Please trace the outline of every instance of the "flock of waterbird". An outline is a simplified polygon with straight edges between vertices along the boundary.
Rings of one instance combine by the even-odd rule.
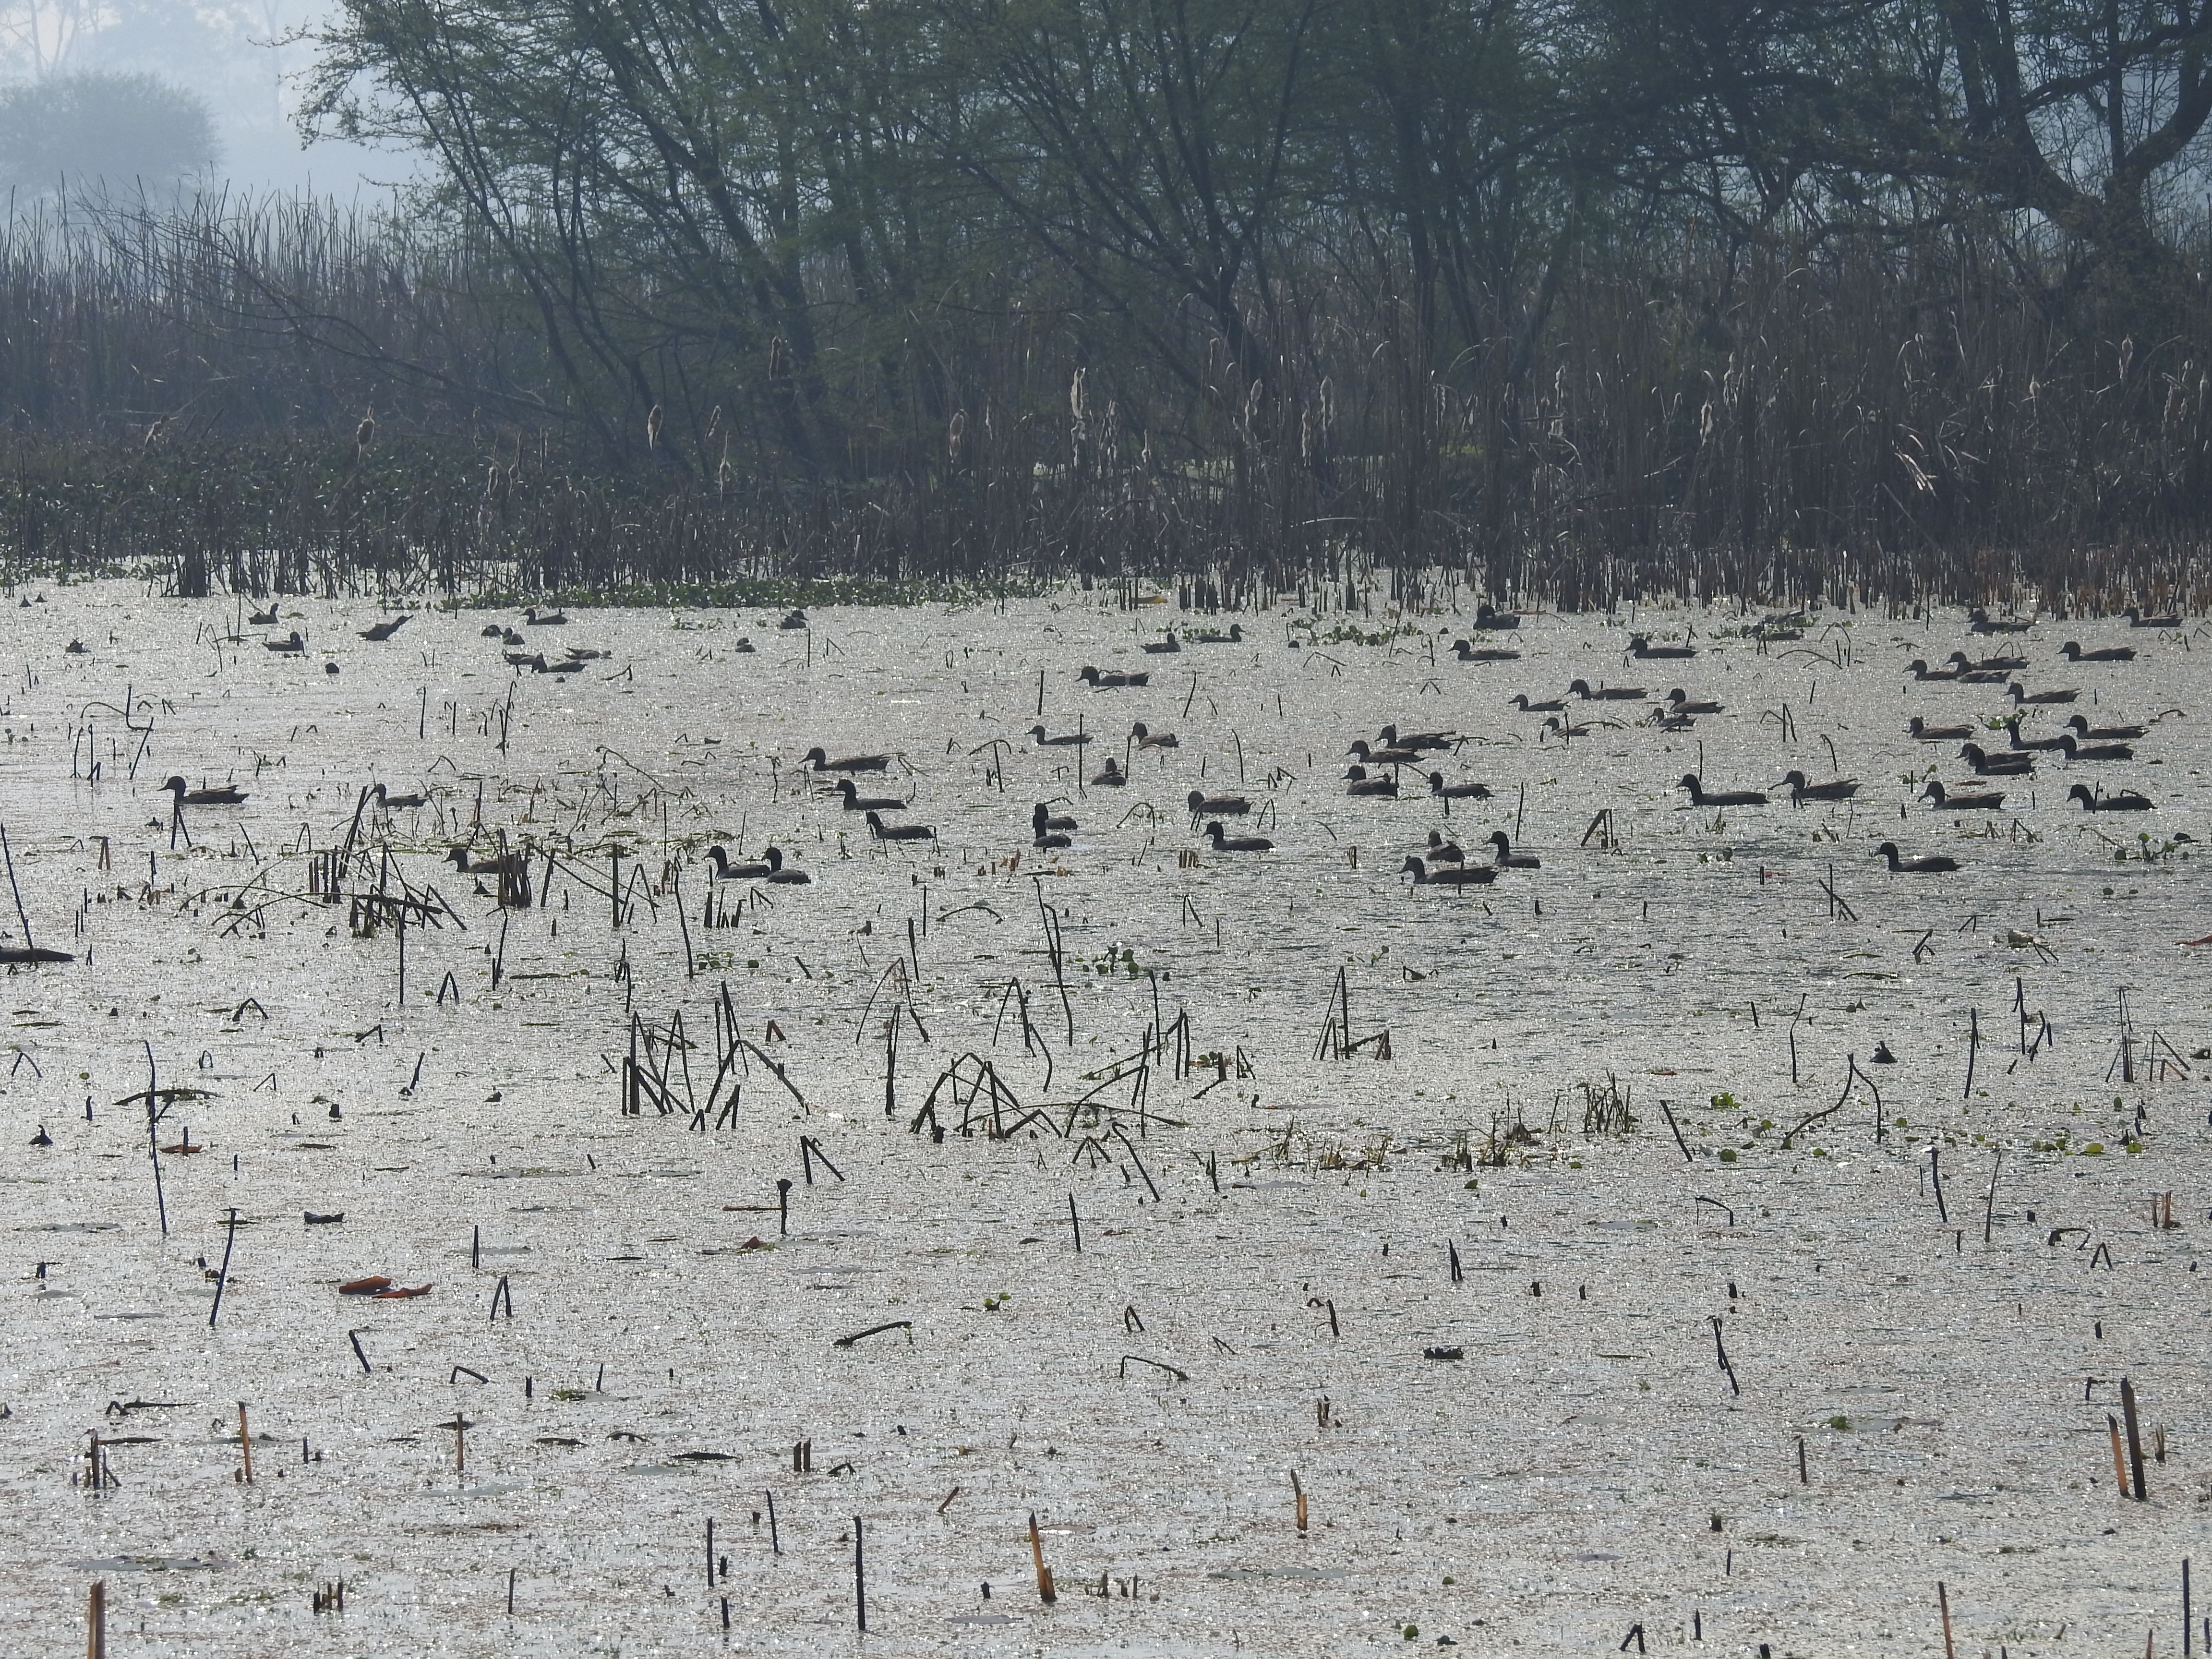
[[[2099,724],[2074,711],[2054,734],[2028,735],[2022,720],[2075,704],[2081,688],[2025,685],[2031,659],[2018,649],[1978,659],[1954,648],[1936,667],[1919,656],[1904,665],[1910,685],[2002,690],[2004,707],[1948,724],[1913,713],[1904,727],[1917,744],[1952,745],[1974,779],[1951,785],[1930,775],[1913,798],[1940,816],[2003,812],[2009,793],[1990,781],[2031,781],[2039,763],[2100,768],[2138,760],[2134,743],[2151,732],[2149,720]],[[1370,800],[1422,799],[1441,805],[1490,798],[1488,785],[1423,768],[1486,734],[1403,731],[1394,722],[1346,747],[1346,794]],[[1723,702],[1677,687],[1659,697],[1644,687],[1575,678],[1562,695],[1547,698],[1516,691],[1504,704],[1522,714],[1547,714],[1538,738],[1569,744],[1599,729],[1569,712],[1573,705],[1650,708],[1640,726],[1675,733],[1729,712]],[[836,755],[816,744],[799,759],[809,777],[830,787],[846,812],[860,814],[877,843],[934,843],[936,828],[896,817],[915,806],[912,795],[860,793],[856,778],[888,776],[903,764],[896,753]],[[1492,884],[1503,872],[1541,867],[1501,830],[1490,836],[1491,861],[1473,863],[1452,838],[1433,830],[1398,868],[1414,885],[1466,889]],[[1678,785],[1692,809],[1721,811],[1769,807],[1784,793],[1791,807],[1855,803],[1863,787],[1857,778],[1813,779],[1796,767],[1768,787],[1712,788],[1698,771],[1682,774]],[[1249,797],[1190,789],[1186,799],[1191,822],[1214,854],[1273,852],[1273,837],[1231,832],[1223,821],[1254,814]],[[1498,665],[1522,659],[1522,651],[1499,641],[1542,620],[1481,605],[1475,621],[1485,642],[1455,638],[1450,651],[1456,662]],[[714,879],[803,886],[812,879],[774,844],[748,860],[716,843],[706,851]],[[493,622],[480,633],[501,643],[505,663],[517,672],[574,673],[611,653],[578,646],[551,664],[516,627]],[[2093,813],[2153,811],[2156,803],[2139,789],[2071,781],[2063,799]],[[1041,800],[1030,812],[1031,845],[1054,854],[1075,847],[1079,820]],[[1942,875],[1961,867],[1949,854],[1905,854],[1895,841],[1882,840],[1873,850],[1892,874]],[[1694,639],[1662,641],[1636,632],[1624,648],[1626,662],[1691,663],[1704,653]],[[1761,650],[1802,640],[1812,619],[1800,612],[1770,615],[1741,631]],[[1238,624],[1139,641],[1144,654],[1181,653],[1188,645],[1242,645],[1246,633]],[[179,775],[166,781],[177,808],[240,805],[246,794],[231,785],[193,787]],[[1095,693],[1146,690],[1151,671],[1103,670],[1085,663],[1073,678]],[[2056,651],[2067,665],[2134,664],[2135,646],[2087,647],[2069,637]],[[1081,751],[1101,739],[1088,726],[1055,733],[1040,721],[1026,732],[1039,752]],[[1129,755],[1179,750],[1179,736],[1135,720],[1127,729]],[[1966,624],[1972,635],[2026,635],[2035,618],[1998,617],[1976,608]],[[506,866],[458,846],[446,855],[464,873],[500,875]],[[1123,762],[1109,755],[1088,780],[1091,787],[1120,788],[1130,781]],[[2182,617],[2127,611],[2125,623],[2133,630],[2179,631]],[[390,641],[411,617],[403,613],[358,631],[364,641]],[[524,610],[520,627],[535,629],[568,625],[565,611]],[[424,805],[422,793],[393,795],[380,782],[370,793],[386,810]],[[296,628],[287,638],[262,641],[269,651],[296,655],[307,648]],[[810,626],[804,610],[787,613],[777,626],[797,630]],[[275,606],[251,616],[253,624],[276,626],[280,617]],[[1401,786],[1407,769],[1425,787]],[[740,639],[732,649],[750,653],[750,639]]]
[[[1912,714],[1905,728],[1918,743],[1950,744],[1977,779],[2032,780],[2039,761],[2098,767],[2137,760],[2134,742],[2151,730],[2147,721],[2097,724],[2074,712],[2054,735],[2027,735],[2022,718],[2075,703],[2079,687],[2029,689],[2016,677],[2031,667],[2028,657],[2016,653],[1973,659],[1954,649],[1937,668],[1917,658],[1905,667],[1913,684],[2002,688],[2011,708],[1946,726]],[[1356,738],[1345,751],[1352,761],[1342,780],[1351,798],[1394,800],[1404,796],[1441,803],[1490,798],[1488,785],[1422,769],[1441,754],[1458,754],[1476,735],[1454,731],[1411,732],[1386,723],[1374,739]],[[1598,728],[1568,714],[1571,704],[1652,707],[1642,725],[1670,733],[1692,731],[1698,720],[1725,714],[1724,702],[1676,687],[1660,699],[1643,686],[1604,684],[1577,677],[1562,695],[1547,699],[1516,691],[1505,703],[1520,713],[1548,714],[1539,736],[1570,742]],[[1678,784],[1692,809],[1750,809],[1774,805],[1784,791],[1791,807],[1853,803],[1863,787],[1856,778],[1814,779],[1796,767],[1766,787],[1710,788],[1698,771],[1683,774]],[[1488,837],[1495,855],[1488,864],[1468,863],[1463,850],[1440,831],[1431,830],[1426,846],[1407,855],[1399,869],[1413,884],[1464,888],[1492,884],[1502,872],[1541,867],[1537,858],[1516,851],[1503,830]],[[1215,853],[1267,853],[1276,847],[1270,837],[1229,833],[1222,820],[1250,813],[1249,799],[1191,790],[1189,812]],[[1980,782],[1950,785],[1931,775],[1914,798],[1938,814],[1990,813],[2004,810],[2008,793]],[[1522,652],[1497,639],[1519,631],[1525,617],[1484,605],[1477,620],[1490,642],[1455,639],[1451,653],[1460,663],[1502,664],[1522,660]],[[2065,800],[2095,813],[2150,811],[2156,803],[2140,790],[2076,780],[2066,789]],[[1961,867],[1948,854],[1908,856],[1887,839],[1873,848],[1892,874],[1943,874]],[[1686,663],[1701,657],[1693,641],[1660,642],[1638,633],[1626,642],[1627,660]],[[1742,632],[1762,649],[1802,639],[1811,619],[1796,613],[1768,617]],[[2069,638],[2057,651],[2068,665],[2132,664],[2139,654],[2132,645],[2089,648]],[[1037,847],[1068,848],[1073,819],[1050,817],[1042,802],[1033,814]],[[1086,665],[1077,678],[1097,690],[1143,687],[1146,673],[1106,673]],[[2027,634],[2033,618],[1996,618],[1977,609],[1967,622],[1972,634]],[[1137,750],[1176,748],[1179,740],[1138,721],[1130,729]],[[2131,611],[2125,615],[2130,629],[2178,631],[2182,618]],[[1040,748],[1092,742],[1085,732],[1052,735],[1040,724],[1029,732]],[[1093,785],[1119,786],[1127,776],[1109,757]],[[818,749],[808,758],[816,767],[834,769],[862,763],[825,761]],[[1425,791],[1401,787],[1407,768],[1425,780]],[[1146,651],[1180,649],[1171,632],[1164,644],[1146,643]],[[2001,733],[2006,746],[1992,750],[1974,740]]]

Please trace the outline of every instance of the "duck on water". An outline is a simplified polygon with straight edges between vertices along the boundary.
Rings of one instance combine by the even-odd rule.
[[[847,777],[838,780],[836,788],[842,798],[842,810],[848,811],[885,811],[903,810],[910,804],[904,800],[890,797],[872,798],[859,796],[854,779]]]
[[[2033,773],[2033,757],[2031,753],[2008,751],[1992,755],[1984,750],[1978,744],[1969,743],[1961,745],[1959,754],[1978,775],[2027,775]]]
[[[1768,796],[1762,792],[1747,790],[1709,792],[1704,788],[1701,779],[1695,774],[1684,774],[1678,786],[1687,792],[1693,808],[1761,805],[1768,804]]]
[[[1902,857],[1895,843],[1885,842],[1876,850],[1876,854],[1885,860],[1890,873],[1946,873],[1957,871],[1960,867],[1958,860],[1947,855],[1929,855],[1907,859]]]
[[[1417,761],[1420,756],[1415,749],[1405,746],[1389,746],[1373,749],[1364,739],[1353,741],[1347,751],[1363,765],[1400,765]]]
[[[1510,838],[1505,830],[1501,830],[1492,833],[1489,840],[1494,849],[1493,865],[1495,868],[1530,870],[1541,868],[1541,861],[1538,857],[1526,854],[1516,854],[1512,849]]]
[[[1146,686],[1149,678],[1148,672],[1103,672],[1093,666],[1087,665],[1079,671],[1078,678],[1088,683],[1096,690]]]
[[[866,813],[866,821],[875,838],[880,841],[921,841],[935,839],[935,831],[932,828],[916,824],[885,825],[877,811],[871,811]]]
[[[161,787],[173,794],[177,805],[211,806],[241,805],[247,798],[246,793],[233,786],[206,787],[197,790],[190,790],[182,776],[172,776]]]
[[[1354,765],[1345,775],[1348,781],[1347,793],[1356,797],[1395,797],[1398,792],[1395,776],[1369,776],[1363,766]]]
[[[1494,663],[1517,660],[1522,654],[1517,651],[1501,647],[1476,647],[1468,640],[1459,639],[1453,641],[1451,649],[1458,660],[1468,663]]]
[[[2123,790],[2110,795],[2101,795],[2092,791],[2087,785],[2076,783],[2069,789],[2069,801],[2078,800],[2087,811],[2131,811],[2153,810],[2154,804],[2150,799],[2135,791]]]
[[[1492,792],[1480,782],[1449,783],[1440,771],[1428,774],[1429,795],[1432,798],[1449,801],[1457,799],[1489,799]]]
[[[1216,819],[1206,824],[1206,832],[1215,852],[1266,852],[1273,850],[1274,844],[1270,839],[1254,836],[1231,836],[1226,834],[1222,824]]]
[[[1577,679],[1568,687],[1569,693],[1584,700],[1620,701],[1642,701],[1649,697],[1649,691],[1642,688],[1623,687],[1602,687],[1593,690],[1586,680]]]
[[[1940,781],[1930,780],[1922,792],[1920,798],[1930,801],[1934,810],[1941,811],[1997,811],[2002,809],[2005,796],[2000,792],[1971,790],[1955,794],[1949,793]]]
[[[709,847],[706,854],[715,868],[714,880],[757,880],[782,884],[808,884],[811,879],[805,872],[786,868],[781,850],[772,844],[764,849],[762,861],[734,865],[729,862],[726,848],[719,845]]]
[[[859,756],[831,758],[822,747],[817,746],[810,750],[802,758],[802,763],[810,766],[817,772],[882,772],[887,770],[891,758],[889,755]]]
[[[1488,884],[1495,881],[1498,871],[1493,866],[1471,866],[1429,869],[1420,857],[1409,855],[1401,866],[1401,873],[1412,875],[1413,885],[1443,885],[1459,888]]]

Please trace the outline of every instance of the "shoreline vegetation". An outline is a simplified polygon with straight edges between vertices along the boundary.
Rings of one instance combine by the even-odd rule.
[[[1881,546],[1543,546],[1489,557],[1452,539],[1401,550],[1407,565],[1351,534],[1250,549],[1237,534],[1143,536],[1115,521],[1079,526],[1038,488],[1026,536],[971,543],[942,526],[916,521],[901,536],[883,504],[861,495],[835,518],[811,501],[799,526],[785,503],[729,502],[685,488],[651,499],[623,477],[547,477],[533,499],[514,488],[496,511],[467,502],[469,458],[412,467],[405,480],[360,480],[348,454],[316,441],[180,445],[156,470],[125,447],[47,444],[17,437],[0,455],[0,580],[73,581],[131,574],[179,598],[368,595],[478,608],[531,600],[623,606],[892,606],[1033,597],[1060,586],[1123,588],[1131,607],[1160,592],[1182,611],[1250,611],[1288,601],[1310,609],[1445,611],[1464,601],[1580,611],[1644,602],[1792,606],[1826,601],[1910,613],[1984,603],[2030,613],[2097,616],[2131,605],[2212,611],[2212,537],[2182,529],[2096,540],[2051,532],[2020,544],[1890,549]]]
[[[383,204],[211,194],[12,202],[0,231],[0,566],[63,571],[166,566],[177,592],[607,595],[835,581],[874,594],[1158,580],[1209,610],[1315,588],[1419,607],[1453,592],[1570,611],[1654,598],[2081,611],[2212,608],[2212,219],[2201,189],[2212,21],[2137,27],[2070,3],[2004,21],[1978,1],[1725,11],[1692,3],[1363,8],[1053,0],[1012,10],[936,0],[894,14],[816,0],[776,8],[429,8],[343,0],[322,38],[306,127],[416,152],[426,181]]]
[[[902,535],[884,501],[856,488],[840,502],[736,500],[683,484],[654,496],[628,477],[556,475],[510,481],[488,502],[478,461],[422,444],[366,475],[351,450],[316,440],[181,442],[160,457],[82,440],[63,443],[17,434],[0,453],[0,578],[13,583],[133,575],[178,597],[370,594],[476,607],[532,599],[577,605],[730,606],[974,603],[1069,586],[1122,588],[1133,607],[1158,592],[1184,611],[1265,610],[1285,599],[1307,608],[1442,610],[1481,599],[1567,611],[1670,599],[1706,605],[1847,604],[1911,612],[1978,604],[2063,614],[2115,613],[2130,604],[2193,611],[2212,609],[2212,540],[2182,528],[2101,542],[2049,534],[2026,544],[1920,547],[1548,546],[1490,558],[1453,541],[1390,551],[1342,532],[1251,548],[1224,520],[1152,535],[1040,479],[1004,540],[965,537],[919,499]],[[1184,479],[1156,491],[1164,516],[1212,493]]]

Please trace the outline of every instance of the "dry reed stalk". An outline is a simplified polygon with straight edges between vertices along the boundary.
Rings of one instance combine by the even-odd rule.
[[[1052,1571],[1044,1560],[1040,1532],[1035,1513],[1030,1512],[1029,1518],[1028,1528],[1040,1600],[1048,1607],[1056,1601]]]

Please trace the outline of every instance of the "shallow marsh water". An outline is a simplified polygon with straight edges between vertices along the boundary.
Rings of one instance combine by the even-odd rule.
[[[8,611],[0,814],[37,941],[81,958],[11,975],[0,1207],[14,1304],[0,1328],[0,1627],[10,1652],[74,1650],[89,1580],[108,1584],[112,1654],[1100,1653],[1613,1651],[1639,1623],[1650,1647],[1780,1655],[1940,1652],[1939,1579],[1962,1653],[2179,1651],[2181,1568],[2212,1514],[2206,1323],[2208,957],[2204,636],[2045,620],[2022,640],[1842,612],[1764,650],[1721,611],[1529,618],[1510,663],[1455,661],[1469,619],[1243,617],[1243,642],[1140,653],[1176,616],[1081,594],[986,607],[817,611],[804,633],[762,615],[578,611],[527,648],[605,650],[576,675],[511,672],[481,612],[419,615],[386,644],[361,641],[374,606],[286,602],[281,628],[107,584]],[[1939,814],[1914,797],[1966,768],[1903,729],[1998,715],[2003,688],[1911,683],[1905,662],[2021,648],[2027,686],[2082,691],[2025,724],[2151,722],[2129,763],[2042,761],[1997,814]],[[1153,1067],[1138,1115],[993,1137],[909,1130],[931,1084],[962,1054],[988,1057],[1022,1105],[1075,1102],[1176,1018],[1229,1072]],[[684,1017],[695,1099],[713,1085],[721,988],[749,1043],[734,1112],[620,1115],[630,1021]],[[372,780],[432,804],[363,818],[346,891],[435,889],[453,915],[398,937],[309,895],[311,856],[340,844]],[[1346,747],[1385,724],[1467,735],[1435,765],[1487,801],[1348,797]],[[937,844],[880,846],[798,768],[811,746],[900,757],[866,792],[908,795]],[[1564,742],[1504,700],[1558,696],[1577,678],[1723,702],[1686,732],[1644,724],[1651,702],[1568,704],[1594,730]],[[1543,861],[1475,892],[1412,887],[1398,869],[1437,830],[1482,859],[1498,828]],[[2124,1375],[2166,1448],[2142,1504],[2117,1497],[2106,1419]],[[1789,769],[1862,781],[1850,803],[1692,811],[1675,781],[1767,789]],[[441,858],[499,835],[560,860],[516,910]],[[1183,811],[1191,788],[1247,794],[1270,853],[1213,853]],[[708,884],[707,845],[783,849],[811,884]],[[158,1088],[191,1087],[161,1126],[162,1236],[142,1105],[150,1047]],[[2152,795],[2156,811],[2087,815],[2063,799],[2076,780]],[[246,789],[244,805],[169,811],[168,775]],[[1316,1057],[1340,969],[1351,998],[1352,1058]],[[432,1291],[411,1301],[341,1298],[338,1284],[374,1273]],[[1958,858],[1955,875],[1887,875],[1872,849]],[[1065,851],[1030,845],[1037,801],[1079,821]],[[854,1632],[852,1518],[864,1522],[870,1633]],[[1699,646],[1685,662],[1629,660],[1631,630]],[[2134,663],[2065,665],[2065,639],[2139,647]],[[1067,1005],[1053,982],[1039,902],[1062,918]],[[112,1489],[82,1485],[90,1431],[112,1437]],[[1027,1528],[1034,1511],[1060,1599],[1039,1604]],[[1585,1109],[1619,1091],[1633,1124],[1585,1133]],[[1146,687],[1090,691],[1082,665],[1151,673]],[[1082,769],[1027,730],[1095,734]],[[885,1018],[898,1004],[895,1115],[884,1113]],[[251,1413],[256,1480],[239,1484],[238,1402]],[[1108,750],[1129,765],[1124,789],[1081,784]],[[233,1207],[239,1218],[217,1323],[208,1319]],[[619,845],[627,916],[615,927],[608,851]],[[343,1577],[343,1614],[312,1612],[313,1591]],[[1005,998],[1019,978],[1043,1055]],[[1139,719],[1178,746],[1125,750]]]

